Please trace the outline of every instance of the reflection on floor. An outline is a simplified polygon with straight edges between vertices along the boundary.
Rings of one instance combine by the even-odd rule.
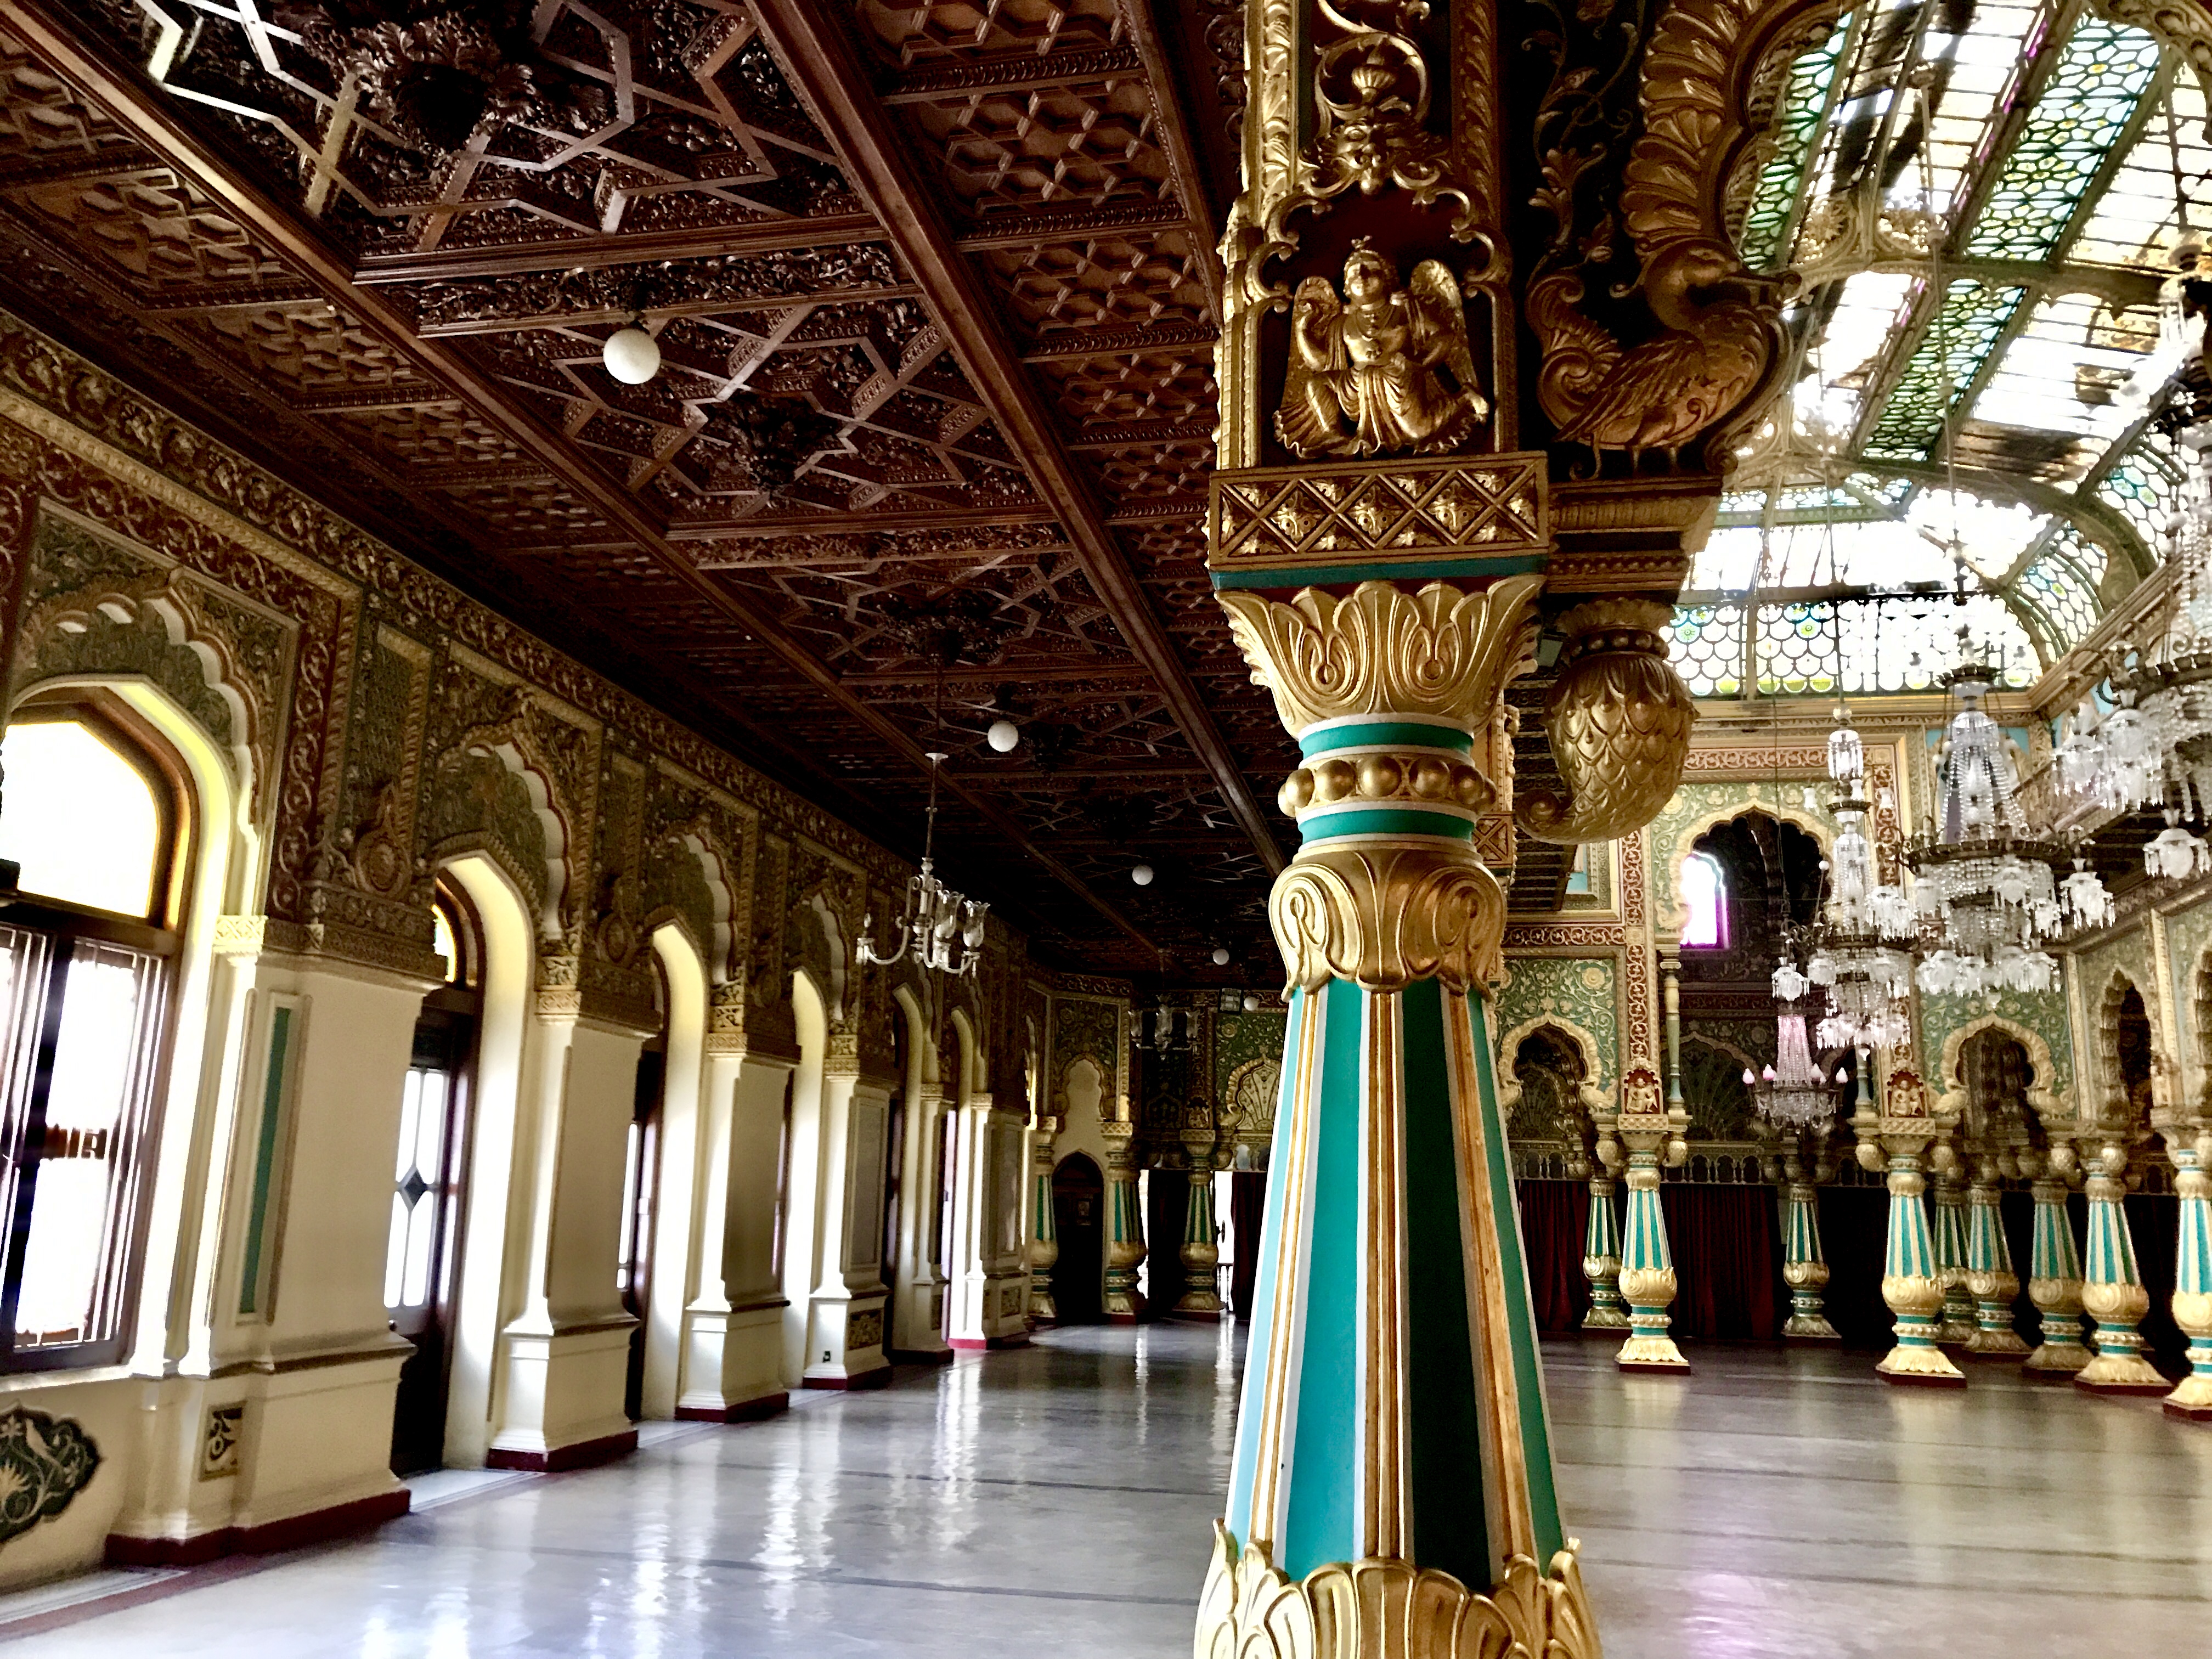
[[[550,1477],[431,1477],[422,1511],[362,1540],[179,1575],[105,1575],[94,1601],[39,1591],[0,1601],[8,1659],[346,1655],[347,1659],[912,1656],[914,1659],[1181,1659],[1226,1470],[1241,1340],[1233,1333],[1164,1328],[1054,1332],[1030,1349],[908,1374],[884,1393],[801,1396],[787,1417],[758,1425],[658,1427],[637,1456],[604,1468]],[[1570,1528],[1580,1534],[1610,1659],[1845,1659],[1845,1656],[2158,1659],[2196,1651],[2212,1599],[2212,1432],[2162,1419],[2154,1403],[2096,1401],[1982,1370],[1965,1394],[1905,1393],[1879,1382],[1867,1357],[1700,1347],[1691,1377],[1622,1377],[1597,1342],[1547,1347]]]

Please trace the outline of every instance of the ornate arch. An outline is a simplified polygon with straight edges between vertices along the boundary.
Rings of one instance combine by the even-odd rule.
[[[1697,1043],[1725,1054],[1739,1063],[1744,1068],[1758,1073],[1765,1063],[1734,1043],[1704,1030],[1685,1030],[1682,1039],[1684,1046]]]
[[[1757,815],[1792,825],[1813,838],[1825,856],[1830,848],[1833,829],[1804,811],[1778,801],[1772,804],[1754,800],[1740,800],[1706,809],[1682,823],[1668,865],[1670,877],[1668,914],[1654,918],[1662,933],[1677,939],[1686,919],[1686,906],[1682,897],[1683,876],[1689,859],[1695,854],[1697,840],[1707,833],[1744,817]]]
[[[2032,1074],[2027,1094],[2027,1107],[2046,1127],[2061,1114],[2061,1105],[2050,1090],[2050,1080],[2054,1074],[2054,1058],[2048,1041],[2033,1029],[1998,1014],[1985,1014],[1967,1022],[1946,1036],[1940,1057],[1938,1076],[1943,1091],[1936,1105],[1936,1115],[1962,1119],[1969,1100],[1962,1068],[1965,1046],[1972,1036],[1993,1030],[2020,1043],[2027,1054]]]
[[[576,848],[588,838],[580,833],[585,823],[579,803],[570,799],[560,780],[563,769],[536,727],[537,702],[524,688],[513,688],[502,719],[474,726],[459,734],[436,757],[434,787],[443,787],[451,771],[466,757],[490,758],[520,782],[543,834],[543,870],[521,882],[522,890],[538,901],[539,936],[549,940],[562,940],[577,917],[581,885],[574,865]],[[511,875],[518,874],[525,864],[520,849],[502,847],[502,837],[480,832],[472,836],[450,837],[429,851],[441,862],[467,850],[483,851],[500,860]]]
[[[1587,1029],[1559,1013],[1543,1012],[1529,1018],[1500,1036],[1498,1048],[1498,1103],[1501,1121],[1508,1120],[1522,1097],[1522,1085],[1518,1073],[1519,1050],[1528,1036],[1547,1027],[1559,1033],[1576,1051],[1583,1066],[1583,1076],[1578,1080],[1577,1098],[1585,1111],[1594,1114],[1605,1107],[1605,1090],[1608,1083],[1597,1041]]]
[[[2119,1053],[2119,1011],[2130,990],[2142,1000],[2146,1019],[2150,1022],[2151,1065],[2154,1077],[2160,1064],[2157,1025],[2150,1003],[2139,984],[2124,970],[2116,967],[2108,971],[2096,1008],[2096,1036],[2101,1097],[2100,1103],[2103,1117],[2145,1128],[2148,1125],[2137,1123],[2132,1101],[2128,1100]]]

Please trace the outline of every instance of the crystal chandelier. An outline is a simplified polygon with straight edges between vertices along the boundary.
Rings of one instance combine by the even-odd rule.
[[[2112,915],[2112,901],[2097,876],[2076,856],[2073,872],[2061,882],[2055,873],[2068,860],[2063,848],[2030,833],[2016,795],[2017,780],[2002,732],[1982,705],[1996,677],[1988,665],[1968,661],[1943,678],[1958,706],[1947,728],[1936,822],[1928,834],[1908,843],[1904,858],[1914,878],[1913,901],[1924,930],[1924,947],[1916,977],[1923,993],[1933,996],[1982,995],[1993,1000],[2002,992],[2046,992],[2058,986],[2058,963],[2043,946],[2047,940],[2077,928],[2102,925]]]
[[[974,976],[980,961],[988,902],[969,899],[944,884],[933,874],[933,837],[939,768],[948,757],[943,750],[927,751],[931,769],[924,851],[918,872],[908,879],[901,917],[894,926],[895,947],[880,952],[874,943],[872,913],[864,918],[863,935],[857,945],[858,959],[864,963],[887,966],[901,962],[911,951],[923,969],[958,977]]]
[[[1747,1066],[1741,1076],[1760,1114],[1777,1124],[1796,1131],[1813,1127],[1834,1117],[1837,1102],[1832,1088],[1810,1055],[1804,1019],[1794,1008],[1784,1008],[1777,1016],[1778,1066],[1767,1066],[1758,1075]],[[1844,1082],[1846,1074],[1839,1071],[1836,1081]]]
[[[1828,744],[1827,769],[1836,792],[1828,808],[1838,826],[1829,854],[1820,912],[1810,927],[1793,931],[1792,947],[1771,977],[1777,1000],[1794,1004],[1814,987],[1822,991],[1826,1011],[1818,1026],[1818,1040],[1824,1048],[1868,1048],[1903,1043],[1910,1036],[1909,993],[1913,969],[1908,945],[1915,922],[1911,907],[1899,886],[1881,882],[1867,825],[1871,805],[1864,793],[1863,748],[1845,708],[1841,708]],[[1795,960],[1798,949],[1805,955],[1802,971]]]

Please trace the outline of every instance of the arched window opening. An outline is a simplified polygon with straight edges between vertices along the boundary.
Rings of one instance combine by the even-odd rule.
[[[154,1109],[182,885],[177,864],[182,764],[158,764],[144,738],[88,708],[76,706],[10,725],[3,744],[8,782],[0,826],[0,855],[21,864],[15,891],[0,895],[0,1018],[4,1018],[4,1073],[0,1073],[0,1198],[7,1229],[0,1253],[0,1370],[37,1370],[110,1363],[120,1358],[142,1221],[143,1165]]]
[[[1726,949],[1729,944],[1728,903],[1725,875],[1719,860],[1708,853],[1692,853],[1684,865],[1681,884],[1686,914],[1680,940],[1682,947]]]
[[[402,1475],[435,1468],[443,1462],[448,1385],[457,1310],[455,1262],[465,1193],[481,996],[477,985],[482,932],[465,892],[441,881],[432,907],[438,951],[447,961],[447,983],[426,995],[416,1024],[410,1066],[404,1082],[383,1293],[392,1329],[416,1346],[401,1370],[394,1414],[392,1468]]]

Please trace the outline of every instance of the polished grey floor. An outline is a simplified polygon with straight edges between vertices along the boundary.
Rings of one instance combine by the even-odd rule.
[[[178,1576],[106,1574],[82,1588],[112,1598],[70,1607],[66,1589],[0,1599],[0,1635],[9,1659],[271,1656],[386,1659],[912,1656],[914,1659],[1180,1659],[1226,1469],[1240,1346],[1233,1333],[1161,1328],[1055,1332],[1030,1349],[908,1374],[883,1393],[806,1396],[783,1419],[742,1427],[655,1426],[638,1455],[601,1469],[551,1477],[436,1477],[419,1491],[419,1512],[362,1540]],[[1905,1393],[1879,1382],[1863,1356],[1701,1348],[1690,1377],[1622,1376],[1602,1345],[1563,1342],[1547,1351],[1563,1485],[1611,1659],[1844,1659],[1844,1656],[2155,1659],[2203,1652],[2212,1576],[2212,1430],[2166,1422],[2151,1402],[2095,1401],[1981,1370],[1966,1394]]]

